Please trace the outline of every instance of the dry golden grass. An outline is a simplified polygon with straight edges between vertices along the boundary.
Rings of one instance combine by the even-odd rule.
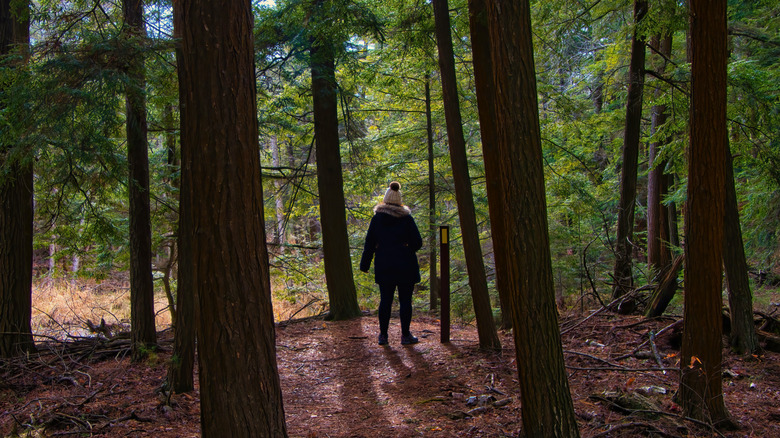
[[[112,328],[111,332],[130,331],[130,300],[129,283],[125,281],[110,280],[100,282],[88,279],[78,279],[74,280],[42,278],[34,282],[32,294],[32,329],[35,334],[62,340],[70,336],[89,336],[88,321],[97,326],[103,320]],[[281,321],[315,315],[323,312],[327,307],[327,303],[319,293],[307,293],[293,301],[273,299],[273,307],[276,320]],[[161,290],[156,290],[155,297],[156,327],[158,331],[171,327],[171,318],[167,299]]]
[[[273,299],[273,309],[276,321],[281,322],[293,319],[303,318],[321,314],[328,309],[327,297],[324,297],[317,293],[303,293],[298,295],[294,301]]]
[[[105,281],[101,282],[83,279],[74,280],[45,278],[34,282],[32,294],[32,329],[35,334],[61,339],[69,336],[85,336],[90,334],[87,321],[99,326],[102,318],[107,325],[114,326],[114,331],[129,331],[130,311],[130,303],[129,282]],[[162,291],[156,291],[155,298],[156,326],[159,331],[171,326],[171,319],[167,299]]]

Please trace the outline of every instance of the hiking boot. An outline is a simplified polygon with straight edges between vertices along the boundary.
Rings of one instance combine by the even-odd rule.
[[[412,335],[412,334],[402,335],[401,344],[404,345],[408,345],[415,344],[419,342],[418,338]]]
[[[387,345],[388,343],[388,336],[385,334],[379,334],[378,337],[378,344],[381,345]]]

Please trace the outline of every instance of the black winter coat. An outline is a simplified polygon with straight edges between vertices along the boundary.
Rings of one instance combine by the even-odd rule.
[[[374,208],[375,214],[372,218],[367,234],[359,269],[364,272],[368,272],[372,258],[375,258],[374,274],[376,284],[414,284],[419,282],[421,278],[416,252],[422,247],[422,238],[409,209],[404,206],[381,203]]]

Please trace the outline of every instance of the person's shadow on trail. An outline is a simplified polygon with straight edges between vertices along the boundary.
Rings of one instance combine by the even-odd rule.
[[[391,402],[389,396],[381,390],[381,381],[387,377],[387,373],[383,372],[383,361],[378,357],[377,350],[380,346],[372,346],[370,341],[374,339],[373,329],[364,326],[367,322],[363,317],[345,323],[352,324],[350,337],[331,340],[346,357],[343,364],[335,363],[332,369],[334,373],[333,378],[338,382],[339,394],[338,398],[341,402],[341,409],[338,413],[338,420],[341,424],[339,430],[350,430],[355,437],[362,436],[372,437],[385,436],[384,431],[397,429],[392,420],[392,411],[387,410]]]

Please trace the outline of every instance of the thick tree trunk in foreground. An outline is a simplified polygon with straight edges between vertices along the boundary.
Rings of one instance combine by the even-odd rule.
[[[525,437],[575,437],[579,435],[565,369],[557,313],[549,243],[541,142],[531,28],[530,3],[524,0],[513,2],[487,2],[488,27],[490,34],[496,109],[497,145],[501,167],[502,202],[506,207],[504,218],[504,236],[494,236],[507,242],[508,279],[510,286],[510,300],[522,403],[523,433]],[[488,173],[487,178],[498,178]]]
[[[472,38],[473,66],[478,99],[478,106],[484,165],[487,173],[496,177],[486,179],[493,247],[495,262],[496,280],[501,310],[501,328],[510,329],[512,324],[509,312],[509,285],[507,279],[506,243],[504,239],[503,218],[505,207],[501,202],[501,189],[500,162],[496,142],[496,127],[493,75],[485,0],[469,0],[470,32]]]
[[[201,408],[201,429],[204,437],[259,437],[286,436],[286,427],[276,360],[274,318],[272,309],[268,258],[264,225],[255,88],[252,9],[249,0],[215,2],[200,0],[181,0],[181,56],[183,104],[187,106],[182,118],[183,189],[187,191],[184,203],[192,206],[183,221],[182,240],[190,239],[190,246],[183,242],[182,253],[191,249],[193,282],[199,303],[197,330]]]
[[[717,425],[731,422],[724,403],[722,388],[722,325],[721,307],[722,263],[725,202],[725,178],[727,141],[726,120],[726,67],[727,57],[726,0],[690,0],[690,26],[692,61],[688,195],[685,219],[685,265],[684,324],[681,354],[681,376],[678,400],[686,416]]]
[[[493,319],[476,218],[467,160],[465,140],[463,135],[454,63],[454,57],[452,45],[448,4],[447,0],[433,0],[434,15],[446,121],[455,190],[469,281],[479,337],[480,349],[501,349]]]
[[[10,174],[0,181],[0,204],[2,208],[0,215],[0,357],[12,357],[35,351],[31,327],[32,293],[33,225],[33,173],[31,164],[12,163]],[[0,164],[6,165],[6,151],[0,150]]]
[[[645,51],[645,41],[635,29],[632,41],[632,49],[629,70],[628,95],[626,105],[626,116],[623,148],[620,193],[615,251],[616,258],[613,279],[615,283],[613,287],[613,298],[618,298],[633,289],[632,257],[633,245],[634,209],[636,197],[639,146],[640,140],[644,77]],[[634,7],[634,19],[637,26],[641,23],[647,11],[647,2],[642,0],[635,0]]]
[[[154,295],[151,256],[151,220],[149,186],[146,101],[144,92],[145,86],[145,69],[143,57],[139,51],[133,50],[134,54],[128,61],[128,75],[131,81],[126,90],[126,117],[127,151],[129,171],[128,187],[129,199],[129,234],[132,358],[136,361],[144,359],[148,350],[157,343],[155,326]],[[126,28],[126,38],[140,40],[145,37],[142,0],[123,0],[123,10]],[[127,43],[135,45],[136,41]]]
[[[7,173],[0,175],[0,357],[12,357],[35,351],[31,328],[33,256],[33,168],[31,159],[11,162],[9,156],[12,148],[20,146],[6,143],[14,139],[3,138],[0,144],[0,167],[9,169]],[[28,4],[16,5],[12,13],[10,0],[0,0],[0,56],[5,56],[18,49],[24,54],[23,58],[26,62],[29,40],[29,29]],[[22,12],[24,16],[17,16],[15,12]]]
[[[314,122],[320,215],[322,231],[324,265],[330,308],[327,319],[340,320],[353,318],[361,315],[354,282],[347,229],[338,126],[338,113],[334,55],[331,48],[314,44],[311,49],[311,66]]]
[[[731,321],[730,345],[737,353],[744,354],[758,353],[761,349],[756,332],[753,314],[753,304],[748,275],[748,270],[739,220],[739,213],[733,171],[733,160],[727,142],[726,159],[725,190],[725,215],[723,248],[723,261],[726,275]]]

